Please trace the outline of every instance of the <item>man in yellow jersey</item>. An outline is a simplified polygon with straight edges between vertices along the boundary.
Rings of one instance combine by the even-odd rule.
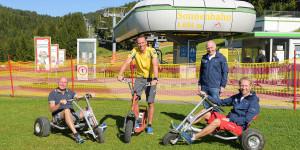
[[[137,96],[138,98],[134,101],[136,101],[140,100],[141,95],[143,91],[139,90],[141,89],[143,85],[139,83],[142,83],[151,82],[151,86],[147,86],[145,90],[146,96],[146,100],[148,103],[149,108],[148,117],[148,122],[147,133],[149,134],[153,134],[153,131],[151,126],[153,118],[154,112],[154,102],[156,91],[156,87],[158,80],[158,60],[156,51],[153,48],[147,47],[147,42],[146,37],[142,35],[137,38],[137,40],[138,48],[133,48],[133,49],[128,56],[121,68],[118,77],[118,81],[122,81],[123,77],[123,73],[132,60],[135,58],[137,67],[137,76],[135,82],[134,89],[132,90],[137,91]],[[137,101],[136,103],[134,112],[136,116],[139,116],[139,107]],[[139,127],[138,123],[137,123],[136,127]]]

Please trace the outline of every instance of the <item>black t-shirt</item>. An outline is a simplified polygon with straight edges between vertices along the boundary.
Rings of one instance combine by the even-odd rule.
[[[50,93],[48,99],[49,104],[51,102],[55,102],[55,105],[59,104],[62,99],[64,99],[69,100],[74,98],[76,94],[76,93],[68,89],[67,88],[64,94],[60,92],[57,89],[51,92]],[[58,110],[52,113],[52,117],[53,116],[65,109],[68,108],[74,111],[72,102],[70,101],[68,101],[67,104],[63,105],[60,106]]]

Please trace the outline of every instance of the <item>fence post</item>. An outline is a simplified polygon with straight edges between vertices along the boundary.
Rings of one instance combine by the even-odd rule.
[[[10,60],[10,58],[8,54],[8,59],[10,71],[10,75],[11,81],[12,93],[14,99],[14,92],[13,85],[12,72]]]
[[[72,54],[71,57],[71,66],[72,80],[72,91],[74,91],[74,80],[73,69],[73,65]]]
[[[296,110],[296,103],[297,97],[296,99],[297,93],[297,89],[296,91],[297,86],[296,73],[296,50],[294,50],[294,110]]]

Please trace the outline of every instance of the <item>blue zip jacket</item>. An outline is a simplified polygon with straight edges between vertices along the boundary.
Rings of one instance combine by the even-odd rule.
[[[219,87],[225,88],[227,83],[228,70],[228,66],[227,61],[225,56],[217,51],[215,57],[210,60],[209,60],[208,56],[210,55],[206,54],[202,57],[200,70],[199,79],[198,85],[212,88],[221,88]]]
[[[212,97],[208,95],[207,98],[212,102],[220,106],[233,106],[232,110],[231,111],[227,116],[228,117],[230,122],[233,122],[242,127],[242,128],[244,131],[247,125],[247,124],[251,122],[255,116],[259,114],[260,110],[259,102],[259,98],[257,97],[255,92],[251,91],[251,94],[243,99],[241,103],[240,100],[242,96],[242,94],[241,93],[234,95],[229,98],[225,99],[219,99]]]

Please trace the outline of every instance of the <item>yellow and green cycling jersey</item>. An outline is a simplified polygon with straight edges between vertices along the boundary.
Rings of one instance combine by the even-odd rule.
[[[137,68],[137,77],[148,78],[153,78],[153,67],[152,60],[153,58],[157,58],[157,53],[155,49],[154,48],[146,47],[146,52],[143,54],[141,53],[139,48],[133,48],[133,49],[128,56],[129,58],[134,59],[134,57],[136,62]]]

